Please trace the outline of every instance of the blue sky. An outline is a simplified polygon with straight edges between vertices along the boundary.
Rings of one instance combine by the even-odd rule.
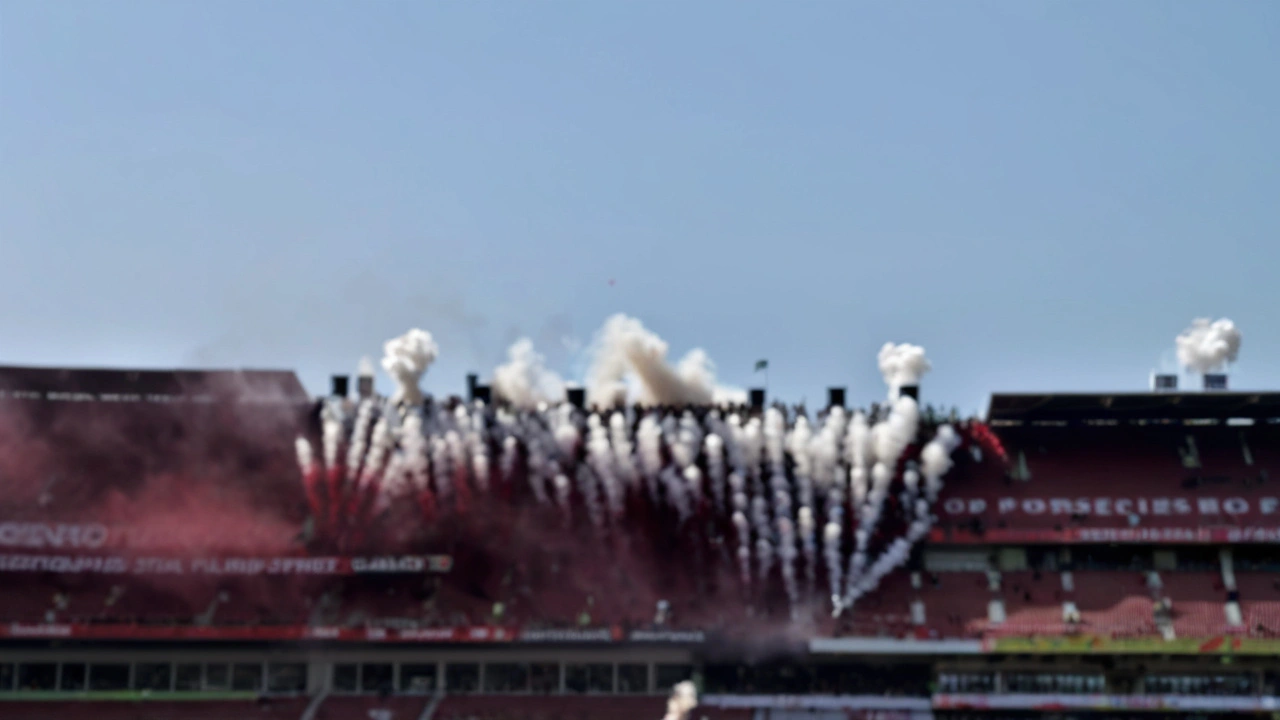
[[[511,340],[529,334],[562,370],[574,364],[559,339],[587,339],[611,312],[633,313],[670,341],[674,355],[702,345],[730,384],[751,385],[754,360],[769,357],[774,392],[815,401],[829,384],[848,385],[855,400],[882,396],[874,353],[887,340],[924,344],[935,365],[925,396],[977,410],[991,391],[1139,389],[1193,316],[1231,316],[1245,332],[1235,386],[1280,389],[1280,135],[1280,3],[1262,2],[583,2],[76,1],[0,0],[0,362],[80,365],[293,367],[313,389],[412,325],[433,331],[444,351],[425,386],[456,392],[468,368],[492,369]]]

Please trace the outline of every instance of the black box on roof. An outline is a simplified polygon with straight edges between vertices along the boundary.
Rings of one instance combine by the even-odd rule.
[[[843,408],[846,406],[846,389],[843,387],[830,387],[828,390],[828,408],[840,407]]]
[[[334,397],[344,398],[348,397],[350,380],[348,375],[333,375],[331,379],[331,395]]]

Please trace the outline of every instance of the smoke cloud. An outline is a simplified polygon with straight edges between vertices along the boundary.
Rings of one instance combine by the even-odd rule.
[[[532,409],[542,402],[554,403],[563,401],[566,393],[564,380],[545,366],[545,357],[536,351],[532,339],[522,338],[514,343],[508,350],[508,362],[494,370],[493,389],[497,395],[519,409]]]
[[[1215,321],[1203,318],[1194,320],[1189,327],[1175,338],[1178,359],[1181,365],[1195,372],[1208,373],[1214,372],[1237,360],[1242,340],[1242,334],[1232,321],[1226,318]]]
[[[588,402],[594,405],[611,406],[623,403],[632,395],[635,402],[645,406],[725,403],[745,400],[745,393],[739,390],[719,387],[716,383],[715,365],[701,348],[692,350],[673,367],[667,360],[669,345],[637,319],[619,313],[608,319],[596,337],[594,358],[586,382]]]
[[[892,395],[896,395],[898,389],[904,386],[918,384],[924,375],[931,370],[931,365],[927,359],[923,348],[917,345],[886,343],[879,352],[878,357],[879,367],[885,382],[889,387]]]
[[[411,404],[422,403],[422,394],[419,385],[421,378],[438,356],[438,347],[431,334],[423,330],[414,328],[401,336],[387,341],[384,346],[383,367],[397,385],[395,400]]]

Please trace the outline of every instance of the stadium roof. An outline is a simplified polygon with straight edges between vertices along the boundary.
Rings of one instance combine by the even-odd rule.
[[[992,424],[1012,425],[1039,422],[1102,420],[1175,420],[1249,418],[1254,420],[1280,418],[1280,392],[1224,392],[1208,391],[1201,392],[1086,393],[1036,394],[992,394],[987,419]]]
[[[307,403],[311,399],[293,371],[265,370],[161,370],[85,369],[0,366],[0,399],[87,401],[95,400],[121,402],[155,400],[172,401],[221,401]]]

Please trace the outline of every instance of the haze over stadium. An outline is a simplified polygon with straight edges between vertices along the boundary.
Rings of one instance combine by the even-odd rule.
[[[0,0],[0,620],[0,718],[7,720],[587,720],[972,720],[1266,717],[1280,707],[1280,492],[1280,374],[1279,197],[1280,7],[1273,4],[776,3],[199,3]]]

